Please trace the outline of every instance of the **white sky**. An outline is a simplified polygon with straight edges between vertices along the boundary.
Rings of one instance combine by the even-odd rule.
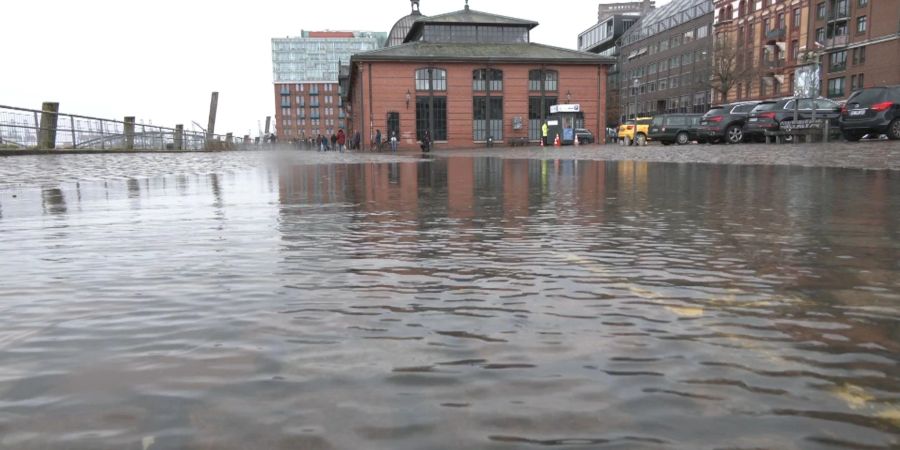
[[[409,0],[252,1],[220,2],[190,0],[160,0],[140,2],[115,0],[3,0],[0,28],[0,104],[38,109],[43,101],[59,101],[61,112],[119,119],[129,114],[147,122],[171,127],[180,122],[190,129],[192,120],[206,126],[210,92],[220,91],[216,133],[257,134],[258,124],[275,111],[272,82],[271,37],[298,36],[301,30],[356,30],[388,32],[396,20],[410,12]],[[537,21],[541,24],[531,32],[532,42],[575,49],[578,34],[596,23],[598,0],[470,0],[471,9]],[[434,15],[463,9],[464,0],[420,0],[423,14]]]

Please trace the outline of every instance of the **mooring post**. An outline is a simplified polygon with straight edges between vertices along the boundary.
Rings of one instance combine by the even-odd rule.
[[[218,92],[212,92],[210,106],[209,116],[206,139],[208,144],[212,140],[215,133],[215,126],[217,110],[218,98]]]
[[[175,150],[183,150],[184,145],[183,147],[184,125],[182,124],[177,124],[175,127],[174,138]]]
[[[229,132],[227,133],[226,134],[226,148],[230,150],[233,149],[234,145],[233,133]]]
[[[59,102],[44,102],[42,105],[42,111],[40,119],[40,126],[38,144],[39,149],[55,149],[59,106]]]
[[[134,150],[135,128],[135,116],[126,116],[124,119],[125,148],[127,150]]]

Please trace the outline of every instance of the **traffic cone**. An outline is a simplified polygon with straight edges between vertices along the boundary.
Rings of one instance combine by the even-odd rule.
[[[555,138],[554,145],[556,147],[560,147],[561,145],[560,137],[558,133]]]
[[[540,145],[542,148],[546,145],[544,145],[544,142],[546,138],[547,137],[542,137],[540,140]]]
[[[575,135],[574,144],[575,146],[579,146],[580,144],[579,139],[577,135],[577,134]]]

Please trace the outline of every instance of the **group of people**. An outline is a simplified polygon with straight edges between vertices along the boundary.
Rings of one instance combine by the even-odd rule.
[[[330,137],[320,134],[314,138],[298,138],[291,140],[291,144],[298,149],[310,150],[314,148],[320,152],[330,151],[361,150],[361,136],[358,130],[351,137],[347,136],[343,129],[339,129],[336,134],[332,134]],[[377,129],[373,139],[371,148],[375,151],[382,151],[387,144],[391,152],[397,152],[399,145],[399,137],[396,130],[392,130],[389,136],[383,135],[381,130]],[[423,152],[429,152],[432,147],[432,142],[429,131],[425,130],[421,142],[421,148]],[[267,137],[267,142],[275,143],[275,138],[273,134],[270,141]]]

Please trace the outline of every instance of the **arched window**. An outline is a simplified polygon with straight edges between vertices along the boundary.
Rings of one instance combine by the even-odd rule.
[[[473,91],[485,91],[488,86],[489,86],[490,91],[503,91],[503,71],[496,69],[477,69],[473,71]]]
[[[415,76],[416,80],[416,90],[419,91],[447,91],[447,71],[443,69],[430,67],[416,70]]]
[[[556,91],[558,88],[558,72],[554,70],[542,70],[538,69],[529,71],[529,91],[541,91],[543,86],[543,91]]]
[[[741,0],[739,3],[739,17],[741,17],[745,16],[747,12],[746,9],[746,4],[745,0]]]

